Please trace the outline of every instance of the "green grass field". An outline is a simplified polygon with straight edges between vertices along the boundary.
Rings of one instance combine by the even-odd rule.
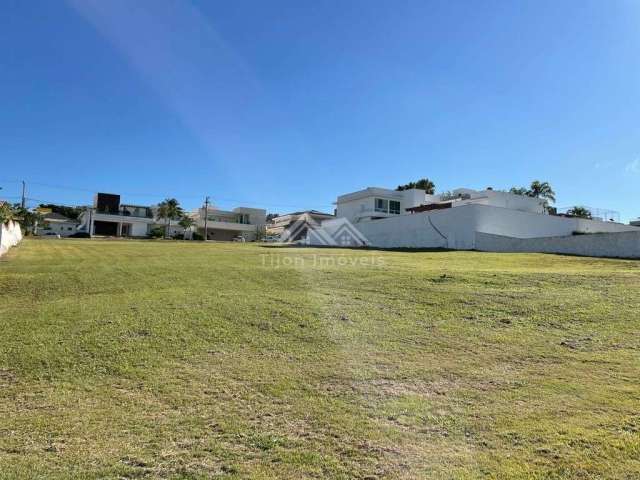
[[[27,240],[0,260],[0,475],[2,479],[204,478],[457,479],[640,479],[640,262],[529,254],[492,254],[472,252],[391,252],[279,248],[248,244],[206,244],[191,242],[69,240]]]

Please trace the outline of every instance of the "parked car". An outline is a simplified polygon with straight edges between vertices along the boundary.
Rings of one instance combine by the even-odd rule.
[[[279,236],[272,236],[268,235],[263,238],[263,242],[271,243],[275,242],[279,242],[280,240]]]
[[[246,242],[246,239],[242,236],[237,236],[232,239],[232,241],[237,242]]]
[[[86,232],[77,232],[67,237],[70,238],[90,238],[91,236]]]

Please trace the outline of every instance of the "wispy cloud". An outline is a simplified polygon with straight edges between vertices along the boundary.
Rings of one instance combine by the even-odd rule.
[[[632,161],[626,165],[625,170],[626,171],[632,173],[640,173],[640,158],[639,158]]]

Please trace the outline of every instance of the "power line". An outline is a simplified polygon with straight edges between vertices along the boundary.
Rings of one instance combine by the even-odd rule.
[[[289,208],[296,209],[312,207],[333,208],[333,204],[315,204],[304,207],[300,204],[277,204],[252,201],[248,201],[244,199],[217,197],[216,200],[223,202],[231,202],[248,205],[257,205],[265,207],[278,208]],[[90,189],[78,187],[51,184],[39,182],[33,182],[29,181],[30,185],[63,190],[80,191],[94,194],[105,189]],[[132,197],[161,198],[165,197],[168,193],[147,193],[121,192],[120,195]],[[202,197],[199,195],[188,195],[181,194],[176,196],[189,199],[197,199]],[[0,182],[21,184],[24,181],[20,180],[0,179]],[[50,203],[57,203],[55,202],[47,202]]]

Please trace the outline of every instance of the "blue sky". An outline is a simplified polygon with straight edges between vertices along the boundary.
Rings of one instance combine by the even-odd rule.
[[[68,204],[87,204],[96,190],[122,194],[125,202],[147,204],[175,195],[188,209],[199,205],[206,194],[220,207],[255,206],[278,212],[307,208],[330,210],[337,195],[369,186],[392,187],[427,175],[441,191],[463,186],[505,188],[539,179],[549,181],[557,192],[558,207],[580,204],[618,210],[624,219],[640,216],[640,3],[636,1],[425,1],[222,1],[109,0],[32,1],[4,0],[0,28],[0,197],[19,196],[19,179],[27,180],[29,198]]]

